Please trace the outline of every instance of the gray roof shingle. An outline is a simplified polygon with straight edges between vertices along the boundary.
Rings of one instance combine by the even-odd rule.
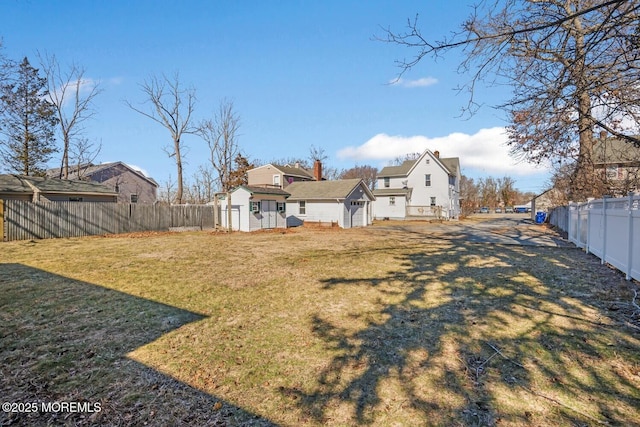
[[[362,180],[358,178],[353,179],[326,181],[317,181],[295,182],[287,186],[286,190],[290,195],[289,200],[316,200],[329,199],[333,200],[346,198],[356,187]]]
[[[30,176],[8,175],[0,175],[0,192],[11,193],[33,193],[33,190],[29,184],[33,185],[40,191],[44,193],[62,193],[85,194],[118,195],[113,190],[103,185],[91,182],[39,177]]]

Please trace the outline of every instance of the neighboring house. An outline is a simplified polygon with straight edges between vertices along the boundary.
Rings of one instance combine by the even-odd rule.
[[[594,142],[593,157],[594,169],[603,177],[608,192],[613,196],[625,196],[632,191],[638,191],[640,188],[640,147],[636,147],[631,143],[612,137],[607,137],[605,132]]]
[[[303,181],[318,181],[322,180],[322,163],[317,160],[314,164],[314,170],[310,171],[302,168],[298,162],[293,166],[288,165],[284,166],[273,164],[267,164],[247,171],[248,185],[259,186],[270,186],[284,189],[291,183]]]
[[[290,195],[286,191],[276,188],[243,185],[238,187],[231,192],[231,222],[233,230],[246,231],[254,231],[263,229],[286,228],[287,224],[286,217],[286,198]],[[221,228],[228,228],[229,212],[229,204],[227,198],[223,196],[218,198],[220,224]]]
[[[415,217],[433,217],[449,219],[458,219],[460,214],[460,184],[461,174],[459,158],[440,158],[438,151],[433,152],[426,150],[418,159],[405,161],[400,166],[391,166],[383,168],[378,175],[376,189],[372,192],[375,196],[374,208],[374,218],[379,219],[403,219]]]
[[[362,179],[346,179],[348,180],[296,182],[289,184],[285,190],[291,195],[287,199],[287,226],[298,226],[305,222],[334,223],[343,228],[361,227],[372,224],[372,203],[375,198]]]
[[[9,200],[20,200],[37,202],[40,201],[65,201],[88,202],[116,202],[118,194],[111,189],[100,184],[90,182],[40,177],[12,175],[0,175],[0,199]]]
[[[76,180],[89,181],[99,183],[114,190],[118,195],[118,202],[123,203],[143,203],[152,204],[157,201],[157,191],[159,186],[156,181],[151,178],[147,177],[139,171],[122,162],[112,162],[97,165],[89,164],[82,165],[70,168],[69,175],[69,180]],[[47,176],[52,177],[58,177],[60,169],[51,169],[47,171]]]

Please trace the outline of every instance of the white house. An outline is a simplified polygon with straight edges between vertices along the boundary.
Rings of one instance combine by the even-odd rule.
[[[376,198],[373,206],[375,219],[405,219],[411,217],[433,217],[447,219],[458,219],[460,212],[460,181],[461,175],[459,158],[440,158],[438,151],[433,152],[426,150],[418,159],[406,161],[399,166],[391,166],[383,168],[377,176],[377,185],[373,193]]]
[[[254,231],[263,229],[286,228],[286,198],[290,194],[279,188],[243,185],[238,187],[231,192],[231,222],[233,230],[246,231]],[[218,202],[219,210],[220,225],[223,229],[228,227],[229,209],[229,201],[222,196]]]
[[[287,200],[287,226],[299,226],[305,222],[334,223],[343,228],[361,227],[372,224],[372,203],[375,198],[362,179],[348,179],[346,180],[323,181],[293,182],[287,186],[286,191],[290,194]]]

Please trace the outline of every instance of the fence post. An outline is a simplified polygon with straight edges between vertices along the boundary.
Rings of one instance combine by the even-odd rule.
[[[628,256],[626,269],[625,274],[625,280],[631,280],[632,265],[633,259],[632,253],[634,244],[633,239],[633,213],[632,209],[633,203],[633,192],[629,192],[628,195],[628,228],[627,226],[628,234]]]
[[[603,229],[603,244],[602,251],[601,264],[605,264],[606,253],[607,245],[607,226],[606,205],[607,197],[603,196],[602,201],[602,207]]]
[[[587,228],[585,246],[585,251],[587,254],[589,253],[590,233],[591,211],[590,206],[588,200],[584,205],[586,212],[587,217],[586,226]]]

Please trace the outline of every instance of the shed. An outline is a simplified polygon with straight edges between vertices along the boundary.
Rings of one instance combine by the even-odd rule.
[[[234,189],[231,193],[231,229],[236,230],[249,232],[263,229],[286,228],[286,199],[290,193],[278,188],[243,185]],[[229,209],[229,205],[228,201],[221,197],[219,206],[221,223],[222,228],[228,228]]]

